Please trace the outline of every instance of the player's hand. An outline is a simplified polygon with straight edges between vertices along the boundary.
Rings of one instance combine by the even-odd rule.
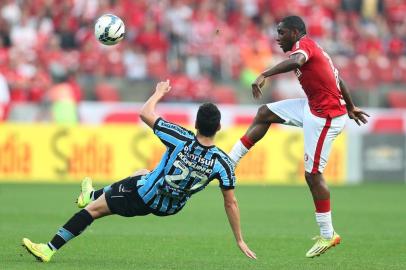
[[[261,88],[264,86],[265,82],[265,78],[261,73],[261,75],[257,77],[257,78],[252,84],[252,93],[254,98],[257,99],[261,98],[262,96],[262,92]]]
[[[171,88],[169,80],[165,80],[167,81],[162,81],[157,84],[156,87],[155,92],[159,94],[164,95],[171,90]]]
[[[252,259],[257,259],[256,254],[252,251],[250,249],[244,241],[239,241],[238,244],[239,247],[242,252],[248,257]]]
[[[361,109],[357,107],[352,107],[354,108],[348,109],[348,114],[349,118],[354,120],[360,127],[362,121],[363,124],[366,124],[368,121],[366,117],[369,117],[369,115],[365,112],[361,110]]]

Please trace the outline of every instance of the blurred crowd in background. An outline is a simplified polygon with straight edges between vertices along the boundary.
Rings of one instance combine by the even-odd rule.
[[[363,106],[406,107],[406,0],[180,0],[1,0],[0,5],[0,103],[3,108],[3,118],[12,104],[30,102],[44,104],[60,99],[69,100],[74,103],[84,100],[109,101],[136,101],[127,99],[129,91],[149,94],[154,83],[159,80],[169,78],[174,88],[166,100],[181,102],[197,102],[208,99],[221,103],[248,103],[251,83],[261,71],[286,57],[275,42],[277,22],[284,16],[294,14],[302,16],[307,24],[308,34],[319,42],[332,57],[342,76],[350,86],[357,103]],[[95,20],[103,13],[112,13],[121,17],[126,24],[126,36],[124,41],[114,46],[105,46],[98,43],[93,34]],[[303,95],[294,75],[290,73],[270,82],[264,102]]]

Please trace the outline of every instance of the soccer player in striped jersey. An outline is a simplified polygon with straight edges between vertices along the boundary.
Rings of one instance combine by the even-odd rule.
[[[94,220],[105,216],[115,214],[127,217],[150,215],[166,216],[176,214],[181,210],[192,195],[204,189],[213,180],[217,178],[223,195],[225,210],[238,247],[249,258],[256,259],[256,255],[247,245],[244,241],[240,227],[240,217],[238,205],[234,193],[235,181],[234,164],[227,154],[214,145],[214,138],[216,133],[220,128],[221,113],[213,103],[206,103],[200,106],[196,118],[195,126],[197,130],[196,134],[180,126],[164,120],[157,114],[155,109],[156,105],[171,88],[169,81],[157,83],[155,92],[144,105],[141,110],[141,119],[147,124],[166,147],[166,151],[157,167],[151,172],[144,169],[137,172],[132,176],[99,190],[94,190],[90,178],[85,178],[82,182],[82,191],[77,201],[78,207],[83,208],[62,226],[48,244],[37,244],[24,237],[23,246],[40,261],[48,262],[56,251],[87,228]]]

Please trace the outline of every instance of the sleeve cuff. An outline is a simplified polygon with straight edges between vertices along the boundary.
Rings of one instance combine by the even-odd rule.
[[[301,53],[305,56],[306,62],[307,62],[309,58],[307,53],[303,50],[297,50],[293,52],[289,55],[298,54],[296,53]]]
[[[153,128],[154,134],[157,128],[158,123],[162,118],[163,117],[159,117],[155,122]]]
[[[220,185],[220,188],[224,190],[236,189],[235,188],[235,186],[228,186]]]

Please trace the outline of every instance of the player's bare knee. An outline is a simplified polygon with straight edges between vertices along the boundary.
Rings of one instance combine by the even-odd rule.
[[[100,212],[97,206],[94,205],[94,203],[92,203],[85,207],[85,210],[88,211],[91,216],[95,219],[99,218],[100,216]]]
[[[105,200],[103,201],[98,199],[98,200],[95,201],[91,203],[87,206],[85,208],[94,219],[96,219],[110,214],[110,211],[106,203],[105,204]]]
[[[319,179],[318,174],[307,172],[305,172],[305,177],[306,181],[310,188],[311,187],[312,187],[320,185],[320,183]]]
[[[106,216],[108,213],[109,212],[104,209],[100,207],[97,208],[94,208],[86,209],[93,218],[93,219],[97,219],[101,217]]]
[[[255,117],[255,121],[263,123],[268,122],[270,123],[271,117],[270,117],[272,112],[269,109],[266,105],[263,105],[259,107],[257,113]]]
[[[305,172],[305,179],[307,183],[310,188],[313,186],[313,182],[312,178],[311,173]]]
[[[267,105],[263,105],[261,106],[260,106],[257,112],[255,119],[256,122],[271,124],[272,123],[282,123],[286,122],[282,119],[276,114],[269,109]]]
[[[308,185],[311,190],[315,189],[316,190],[322,190],[329,193],[329,189],[321,173],[313,173],[305,172],[305,178]]]

